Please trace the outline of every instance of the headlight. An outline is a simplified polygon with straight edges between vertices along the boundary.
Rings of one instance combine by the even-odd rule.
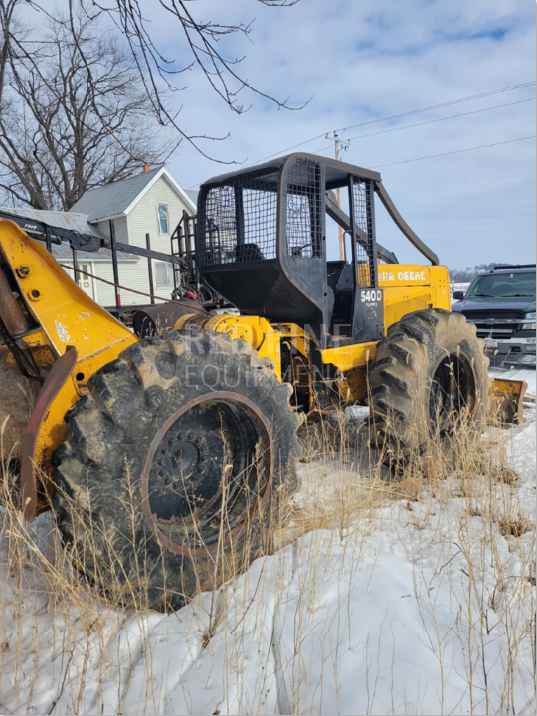
[[[525,314],[525,321],[527,322],[522,323],[521,328],[523,330],[535,330],[536,324],[536,312],[530,312]]]

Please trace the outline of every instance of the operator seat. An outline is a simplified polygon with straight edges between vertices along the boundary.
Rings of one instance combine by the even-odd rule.
[[[250,263],[266,260],[261,250],[257,244],[253,243],[246,243],[244,244],[238,244],[236,248],[237,263]]]

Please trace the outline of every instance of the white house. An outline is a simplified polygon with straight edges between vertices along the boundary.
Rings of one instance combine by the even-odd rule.
[[[86,192],[70,211],[87,216],[88,224],[101,235],[108,238],[113,229],[116,241],[146,248],[146,233],[150,240],[151,250],[171,254],[171,235],[181,218],[184,210],[190,215],[196,214],[196,193],[184,190],[164,167],[149,169],[146,165],[143,172],[130,178],[98,187]],[[149,294],[148,263],[146,258],[118,252],[119,284]],[[80,269],[113,283],[113,269],[109,252],[90,253],[80,252],[78,258]],[[163,261],[152,260],[155,294],[169,300],[173,287],[172,265]],[[100,305],[111,306],[115,304],[114,287],[109,285],[80,273],[80,284]],[[121,305],[130,305],[150,302],[147,297],[120,289]],[[63,263],[72,266],[72,258],[67,247],[61,248]]]

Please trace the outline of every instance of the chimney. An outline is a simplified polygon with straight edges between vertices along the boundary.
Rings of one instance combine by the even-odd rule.
[[[150,171],[150,165],[148,163],[144,163],[143,168],[143,172],[146,173]]]

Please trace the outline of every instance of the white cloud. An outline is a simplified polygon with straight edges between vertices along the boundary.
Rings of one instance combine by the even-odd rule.
[[[328,2],[321,0],[306,0],[291,9],[265,9],[248,0],[231,3],[197,3],[209,17],[225,17],[232,4],[234,18],[248,19],[257,14],[251,42],[241,39],[228,51],[248,54],[241,71],[260,86],[277,95],[299,101],[311,96],[311,102],[300,112],[280,111],[250,96],[254,108],[240,117],[233,116],[199,76],[189,77],[189,90],[184,96],[184,121],[190,129],[232,135],[225,144],[209,148],[218,156],[250,163],[326,130],[534,79],[533,9],[529,2],[466,0],[429,2],[412,0],[401,3],[366,0]],[[534,256],[534,144],[526,142],[425,161],[387,166],[401,160],[534,134],[535,103],[526,103],[416,128],[352,141],[347,160],[382,170],[385,183],[407,220],[449,265],[460,266],[492,260],[532,260]],[[193,150],[182,146],[170,164],[181,183],[192,186],[221,171],[220,167],[199,157]],[[404,123],[506,103],[532,95],[532,88],[473,101],[407,118]],[[379,239],[397,248],[403,259],[415,256],[394,233],[379,211]],[[316,151],[327,145],[325,139],[305,145],[303,150]],[[391,125],[378,124],[348,133],[368,133]],[[166,40],[169,46],[174,42],[171,31]]]
[[[211,90],[199,72],[188,72],[177,81],[188,88],[174,97],[185,128],[193,133],[232,134],[224,144],[206,144],[209,151],[220,158],[251,162],[327,130],[534,79],[534,6],[527,0],[404,0],[304,0],[293,8],[271,9],[251,0],[198,0],[187,5],[196,16],[229,22],[256,18],[251,36],[222,41],[222,47],[229,56],[247,55],[239,70],[247,78],[276,96],[298,102],[311,97],[309,104],[301,111],[279,111],[267,102],[245,93],[244,102],[254,107],[241,116],[235,116]],[[352,141],[346,160],[381,170],[386,185],[406,219],[448,265],[461,266],[495,260],[534,261],[535,208],[534,143],[514,143],[432,160],[389,166],[397,161],[535,134],[535,106],[532,102],[415,128]],[[170,170],[184,186],[193,187],[205,179],[226,170],[183,144],[170,162]],[[168,54],[184,62],[184,37],[179,27],[158,6],[157,0],[144,0],[144,11]],[[532,88],[472,101],[407,118],[404,123],[487,107],[533,95]],[[414,256],[379,213],[379,239],[396,247],[403,259]],[[316,152],[327,145],[325,139],[305,145],[303,150]],[[367,133],[393,124],[378,124],[348,134]]]

